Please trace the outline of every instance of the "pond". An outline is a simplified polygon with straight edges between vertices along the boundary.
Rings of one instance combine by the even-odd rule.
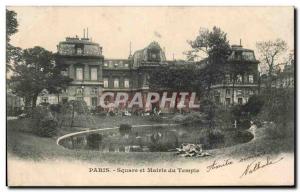
[[[246,130],[235,129],[225,130],[217,130],[211,131],[207,128],[194,126],[172,125],[140,125],[142,126],[137,126],[121,128],[113,128],[94,130],[91,132],[84,132],[65,137],[59,140],[58,143],[66,148],[76,150],[95,150],[103,152],[164,152],[173,151],[182,144],[185,143],[202,144],[203,149],[211,149],[227,147],[242,143],[249,142],[254,136]]]

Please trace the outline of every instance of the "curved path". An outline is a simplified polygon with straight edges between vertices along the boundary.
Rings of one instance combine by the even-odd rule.
[[[57,139],[56,144],[59,145],[61,144],[59,144],[61,140],[72,136],[79,135],[83,133],[88,133],[101,131],[106,130],[116,130],[120,128],[118,127],[114,127],[110,128],[104,128],[94,129],[82,131],[70,133],[62,136]],[[133,125],[132,128],[144,127],[148,127],[165,126],[176,126],[180,124],[147,124],[145,125]]]

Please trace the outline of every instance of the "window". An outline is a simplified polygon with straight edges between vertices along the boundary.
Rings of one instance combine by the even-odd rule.
[[[83,97],[76,97],[76,100],[81,101],[83,101]]]
[[[43,103],[47,103],[48,101],[48,97],[42,97],[42,101]]]
[[[119,88],[119,80],[120,79],[116,78],[114,80],[114,88]]]
[[[118,63],[114,63],[114,67],[118,67],[119,64]]]
[[[220,102],[220,96],[215,96],[215,103],[219,104]]]
[[[120,61],[119,63],[120,67],[123,67],[123,61]]]
[[[104,66],[107,67],[108,67],[108,63],[106,62],[104,62]]]
[[[83,68],[76,68],[76,80],[83,80]]]
[[[226,89],[226,94],[229,95],[230,93],[230,89]]]
[[[80,55],[82,54],[82,48],[77,48],[77,54]]]
[[[240,89],[236,90],[236,94],[238,95],[242,95],[243,94],[242,90],[238,90]]]
[[[77,88],[76,91],[77,94],[82,94],[83,93],[83,89],[81,88]]]
[[[244,51],[242,54],[244,60],[246,60],[250,61],[255,60],[255,57],[253,52],[248,51]]]
[[[147,73],[144,77],[144,85],[149,85],[150,75],[148,74]]]
[[[226,105],[230,105],[230,101],[231,103],[230,99],[231,98],[226,98]]]
[[[93,107],[97,106],[97,97],[92,97],[91,100],[92,106],[95,106]]]
[[[249,75],[249,83],[253,83],[254,81],[253,75]]]
[[[249,94],[252,95],[254,94],[254,91],[253,90],[249,90]]]
[[[68,97],[63,97],[62,100],[63,105],[64,104],[68,102]]]
[[[113,62],[111,61],[109,61],[109,67],[112,67],[113,66]]]
[[[104,87],[107,88],[108,86],[108,78],[103,78]]]
[[[68,89],[66,88],[64,89],[62,89],[62,93],[68,93]]]
[[[242,98],[238,98],[238,104],[241,105],[243,104],[243,99]]]
[[[242,82],[242,76],[241,75],[237,75],[237,82],[240,83]]]
[[[230,83],[230,76],[231,75],[227,74],[225,76],[225,81],[226,83]]]
[[[68,69],[64,70],[60,73],[64,76],[68,76]]]
[[[91,94],[97,95],[98,91],[98,89],[96,88],[92,88],[91,90]]]
[[[124,86],[125,88],[129,88],[129,79],[125,78],[124,81]]]
[[[125,63],[124,66],[125,67],[127,68],[129,65],[128,63]]]
[[[91,70],[91,80],[97,80],[97,68],[96,67],[92,67]]]

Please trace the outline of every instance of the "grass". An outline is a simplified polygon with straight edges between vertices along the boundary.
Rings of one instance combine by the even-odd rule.
[[[77,150],[69,150],[55,144],[57,138],[45,138],[36,136],[30,132],[31,124],[30,119],[22,119],[20,120],[11,120],[7,121],[7,150],[8,154],[14,156],[25,159],[42,160],[49,159],[78,160],[92,162],[117,164],[122,165],[135,164],[150,164],[153,162],[159,162],[171,164],[172,162],[200,161],[211,158],[226,156],[241,156],[250,155],[256,153],[276,154],[282,152],[289,152],[293,153],[294,147],[293,138],[268,138],[268,127],[265,127],[257,129],[256,138],[254,141],[226,148],[216,149],[209,151],[212,155],[211,157],[199,158],[198,159],[192,158],[185,158],[177,156],[171,152],[151,152],[123,153],[105,153],[97,151]],[[109,127],[116,126],[122,123],[137,124],[146,124],[150,122],[142,118],[132,118],[128,117],[118,121],[117,117],[103,117],[102,119],[98,118],[99,126],[104,127]],[[61,135],[71,131],[72,130],[65,130],[60,132]],[[77,131],[73,129],[72,132]]]

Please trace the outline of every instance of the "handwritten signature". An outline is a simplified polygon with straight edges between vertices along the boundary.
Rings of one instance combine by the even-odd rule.
[[[240,177],[241,179],[244,176],[251,174],[268,166],[275,164],[284,159],[284,157],[282,157],[276,160],[271,160],[271,159],[268,155],[266,158],[266,161],[259,161],[255,160],[249,164],[248,164],[246,168]]]
[[[211,165],[207,166],[207,172],[209,172],[215,169],[218,169],[222,167],[228,166],[233,164],[233,161],[229,160],[231,159],[226,159],[225,161],[220,164],[220,163],[215,160]]]

